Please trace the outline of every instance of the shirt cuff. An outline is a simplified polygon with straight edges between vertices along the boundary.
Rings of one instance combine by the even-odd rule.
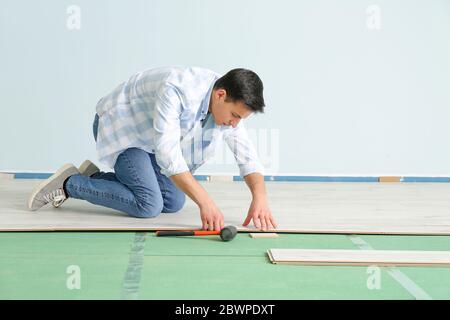
[[[161,173],[166,176],[169,177],[176,174],[188,171],[190,171],[188,166],[181,154],[177,157],[172,157],[162,156],[157,152],[155,152],[156,163],[157,163],[160,168]]]
[[[246,175],[257,172],[264,176],[265,172],[264,173],[264,168],[260,163],[256,162],[249,162],[251,163],[241,164],[239,166],[240,175],[243,179]]]
[[[181,173],[185,172],[190,171],[187,165],[185,163],[177,166],[172,165],[167,168],[161,168],[161,173],[168,177]]]

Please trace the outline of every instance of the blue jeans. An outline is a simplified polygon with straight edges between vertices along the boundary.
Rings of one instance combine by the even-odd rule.
[[[124,212],[133,217],[144,218],[156,217],[161,213],[171,213],[179,211],[185,203],[185,194],[175,186],[171,180],[161,173],[154,154],[146,152],[137,148],[129,148],[122,152],[118,157],[114,167],[114,172],[99,172],[89,177],[78,174],[71,176],[66,182],[65,186],[69,197],[84,200],[94,204],[115,209]],[[97,113],[93,124],[94,138],[97,141],[98,119]]]

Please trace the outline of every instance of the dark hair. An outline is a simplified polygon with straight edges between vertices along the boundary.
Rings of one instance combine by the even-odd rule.
[[[263,109],[265,105],[263,95],[263,83],[257,74],[249,69],[238,68],[230,71],[216,81],[213,88],[214,90],[219,89],[225,89],[227,93],[227,99],[224,101],[231,102],[242,102],[253,111],[263,113]]]

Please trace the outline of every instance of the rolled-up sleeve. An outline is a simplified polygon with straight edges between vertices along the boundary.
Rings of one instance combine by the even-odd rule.
[[[231,129],[229,133],[224,136],[226,142],[230,149],[233,153],[239,168],[240,174],[242,178],[251,173],[258,172],[264,175],[264,168],[260,161],[252,142],[249,137],[243,121],[241,120],[236,128]]]
[[[161,173],[169,177],[176,174],[189,171],[186,161],[183,157],[180,145],[180,117],[182,109],[181,101],[177,93],[176,89],[166,84],[158,91],[154,109],[153,120],[153,126],[155,133],[154,141],[155,149],[155,157],[157,162],[161,169]]]

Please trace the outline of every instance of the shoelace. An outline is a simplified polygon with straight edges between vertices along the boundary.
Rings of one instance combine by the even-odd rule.
[[[60,206],[61,206],[61,204],[67,199],[64,197],[56,197],[53,202],[52,205],[56,208]]]
[[[65,194],[63,189],[57,189],[43,196],[44,199],[47,203],[52,202],[58,204],[56,205],[60,205],[66,198]]]

